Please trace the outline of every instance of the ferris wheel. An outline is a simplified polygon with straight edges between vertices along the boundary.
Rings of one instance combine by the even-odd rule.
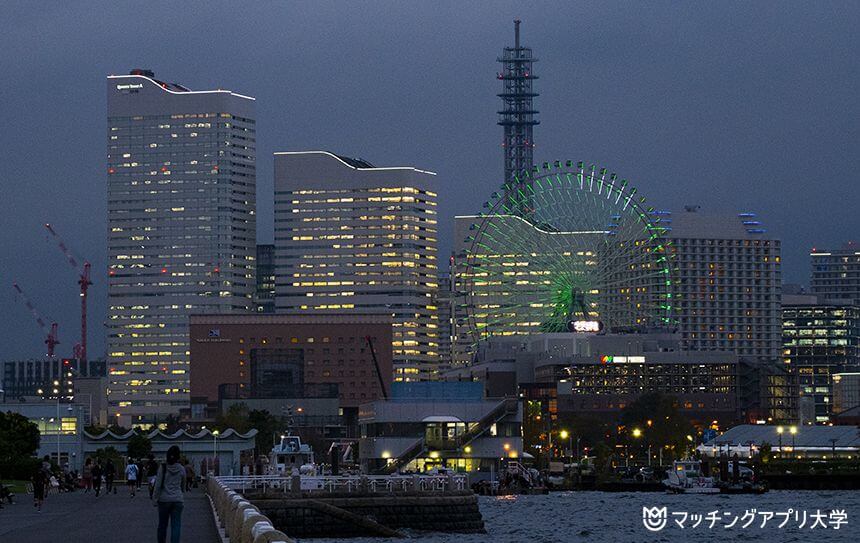
[[[659,213],[654,211],[628,182],[605,169],[569,162],[547,163],[504,184],[484,205],[487,210],[473,218],[463,244],[465,260],[460,273],[469,332],[473,341],[499,336],[561,332],[619,332],[673,326],[674,254],[666,237],[668,230]]]

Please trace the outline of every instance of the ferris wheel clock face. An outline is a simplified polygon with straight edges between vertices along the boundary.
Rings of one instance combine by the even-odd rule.
[[[645,201],[624,179],[583,163],[556,162],[528,172],[505,184],[484,205],[486,211],[476,217],[465,240],[466,258],[461,272],[463,293],[470,333],[475,341],[495,336],[558,332],[596,333],[673,326],[674,253],[666,239],[667,225],[661,221],[661,214],[646,206]]]

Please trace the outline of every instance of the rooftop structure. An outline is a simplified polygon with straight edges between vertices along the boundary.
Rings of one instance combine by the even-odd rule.
[[[520,20],[514,20],[515,40],[513,47],[505,47],[497,62],[502,63],[502,70],[497,76],[504,86],[499,96],[502,101],[502,110],[498,112],[499,117],[498,124],[504,128],[504,137],[502,145],[504,154],[504,182],[510,182],[519,178],[523,171],[530,172],[534,166],[533,155],[535,144],[533,138],[533,127],[539,123],[537,116],[539,112],[534,109],[534,98],[539,95],[533,90],[533,83],[538,77],[533,70],[533,63],[537,61],[529,47],[522,46],[520,42]],[[529,213],[525,203],[521,212]],[[526,181],[522,181],[519,185],[524,190]]]

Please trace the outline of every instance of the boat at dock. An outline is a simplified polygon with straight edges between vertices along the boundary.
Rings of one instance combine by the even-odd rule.
[[[667,477],[663,482],[668,492],[672,493],[695,494],[717,494],[721,492],[720,488],[717,484],[713,477],[708,477],[703,474],[700,461],[693,460],[674,461],[671,470],[667,473]]]
[[[282,435],[279,443],[274,446],[270,452],[267,473],[271,475],[277,475],[282,476],[294,474],[311,475],[316,475],[317,469],[312,448],[308,445],[301,442],[300,436]]]

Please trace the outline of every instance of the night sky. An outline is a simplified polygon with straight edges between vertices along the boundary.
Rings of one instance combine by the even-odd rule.
[[[69,356],[80,325],[76,275],[44,233],[42,223],[52,222],[78,254],[92,261],[95,285],[91,289],[90,358],[104,354],[103,322],[106,311],[106,75],[126,73],[136,67],[153,69],[157,77],[198,90],[225,88],[257,97],[259,241],[272,241],[272,155],[273,151],[323,149],[367,159],[378,166],[412,165],[438,172],[442,263],[451,248],[453,215],[475,213],[502,177],[501,128],[495,125],[499,103],[496,59],[504,45],[513,45],[513,18],[522,18],[523,44],[535,48],[541,124],[535,129],[536,160],[574,159],[602,165],[630,180],[655,208],[679,210],[684,204],[700,204],[704,210],[758,212],[769,231],[783,240],[783,275],[786,282],[808,283],[808,249],[839,246],[859,233],[858,195],[860,51],[860,2],[404,2],[3,2],[0,6],[0,107],[2,111],[0,286],[2,359],[40,356],[43,336],[10,287],[17,280],[46,315],[60,322],[60,355]]]

